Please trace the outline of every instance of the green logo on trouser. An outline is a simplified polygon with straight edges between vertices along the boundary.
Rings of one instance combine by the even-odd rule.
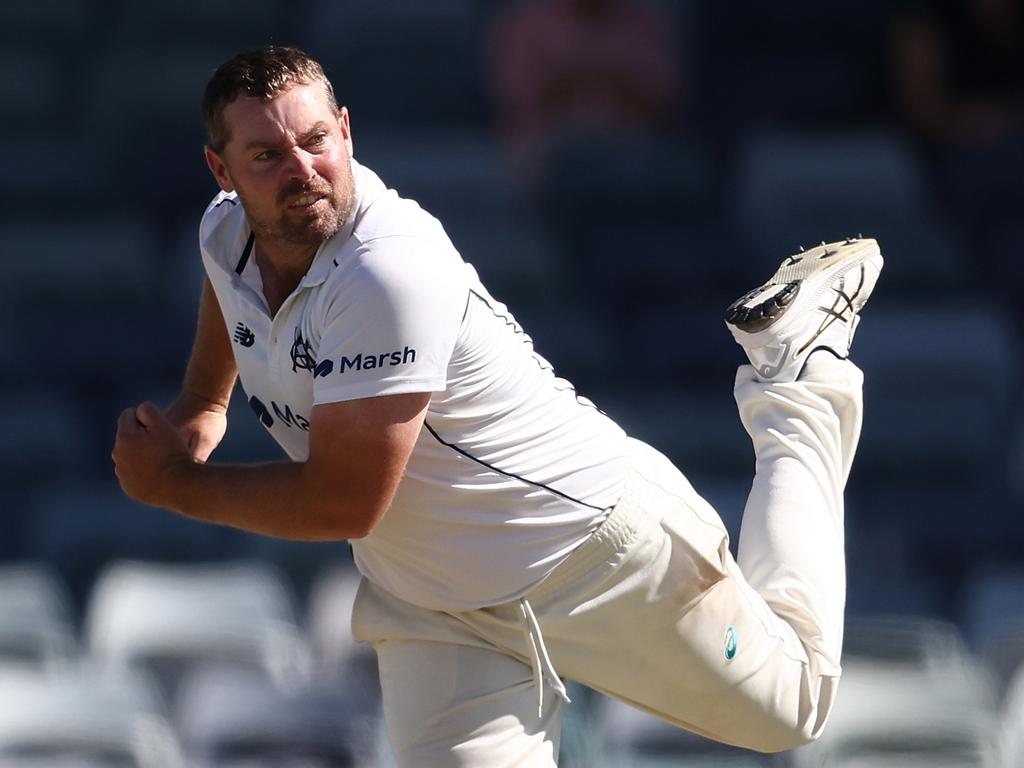
[[[729,626],[726,631],[725,636],[724,655],[725,661],[730,661],[735,657],[738,650],[738,635],[736,630],[733,626]]]

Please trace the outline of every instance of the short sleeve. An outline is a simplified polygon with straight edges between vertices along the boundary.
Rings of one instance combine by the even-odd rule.
[[[415,237],[393,236],[367,243],[359,247],[351,263],[331,278],[337,281],[324,305],[316,369],[314,373],[313,405],[384,395],[445,390],[448,367],[455,345],[469,292],[465,266],[452,247]]]

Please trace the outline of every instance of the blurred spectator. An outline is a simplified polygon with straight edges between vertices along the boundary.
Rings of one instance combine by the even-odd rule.
[[[1019,137],[1024,124],[1024,5],[1018,0],[940,0],[936,2],[914,2],[901,14],[896,26],[896,78],[900,109],[912,130],[931,147],[940,150],[966,144],[996,144],[1013,133]]]
[[[574,134],[650,134],[664,128],[674,108],[679,84],[673,26],[660,10],[639,0],[516,0],[498,12],[490,24],[488,52],[489,84],[501,131],[521,160],[536,164],[554,146]]]
[[[676,130],[682,80],[675,20],[679,14],[650,0],[510,0],[490,19],[486,42],[487,83],[498,133],[507,150],[511,171],[540,219],[572,264],[593,266],[578,286],[594,305],[606,308],[607,295],[632,296],[640,286],[622,286],[618,278],[609,284],[602,264],[616,264],[621,254],[615,243],[633,240],[634,234],[656,228],[667,219],[675,223],[691,197],[707,196],[687,147],[682,146]]]
[[[1024,201],[1024,4],[1017,0],[943,0],[930,2],[912,1],[896,18],[894,29],[894,79],[897,110],[931,160],[939,201],[959,220],[972,251],[995,254],[995,262],[985,278],[990,285],[1011,285],[1018,266],[1007,257],[998,256],[1023,233],[1018,214]]]

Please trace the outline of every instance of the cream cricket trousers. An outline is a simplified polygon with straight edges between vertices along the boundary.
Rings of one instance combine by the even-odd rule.
[[[727,533],[719,517],[667,458],[641,442],[631,441],[632,470],[620,502],[594,535],[521,600],[467,612],[442,613],[407,604],[364,580],[353,611],[354,637],[371,643],[377,652],[388,733],[400,768],[548,768],[557,764],[561,711],[566,695],[560,677],[570,678],[702,736],[761,751],[782,751],[811,741],[821,732],[837,691],[845,594],[843,491],[860,432],[862,375],[852,363],[818,354],[798,382],[765,384],[755,379],[752,367],[740,367],[734,388],[741,419],[753,442],[757,466],[742,524],[736,563],[729,552]]]

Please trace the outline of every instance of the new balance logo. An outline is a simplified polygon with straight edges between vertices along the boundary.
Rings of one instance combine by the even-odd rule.
[[[255,342],[255,337],[253,332],[244,323],[239,322],[234,331],[233,338],[235,342],[246,348],[252,347]]]

